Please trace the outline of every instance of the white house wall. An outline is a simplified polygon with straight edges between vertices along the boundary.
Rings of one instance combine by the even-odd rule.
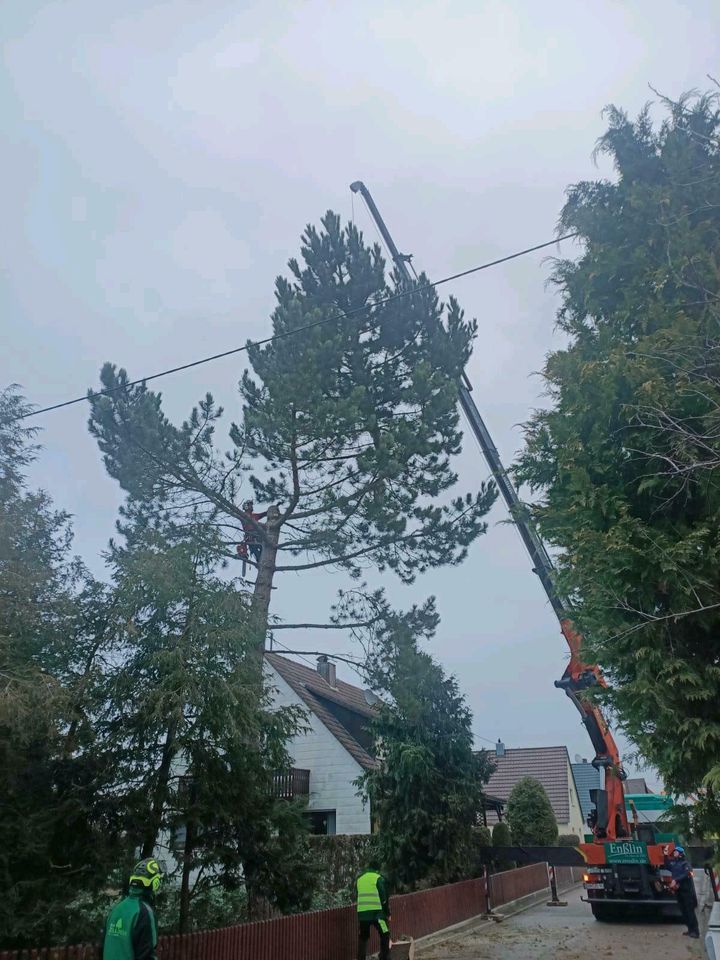
[[[310,792],[308,811],[321,811],[334,810],[336,814],[336,834],[370,834],[370,816],[369,809],[356,794],[357,788],[353,782],[363,773],[363,769],[317,717],[309,709],[283,678],[270,665],[266,664],[270,684],[275,688],[273,703],[276,707],[301,706],[309,716],[306,724],[310,729],[308,733],[299,735],[289,742],[288,751],[296,768],[310,770]]]
[[[569,804],[570,819],[566,830],[564,827],[559,831],[562,833],[568,833],[577,835],[582,840],[587,829],[583,816],[578,793],[571,766],[572,765],[568,764]]]

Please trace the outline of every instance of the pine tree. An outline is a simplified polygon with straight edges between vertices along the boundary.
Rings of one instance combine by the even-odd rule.
[[[549,800],[541,783],[531,777],[524,777],[515,784],[508,798],[506,814],[507,820],[515,845],[529,845],[546,846],[555,844],[558,838],[558,826]]]
[[[612,682],[607,697],[620,725],[662,775],[667,785],[682,794],[696,791],[720,757],[720,525],[718,415],[720,408],[719,272],[720,219],[720,115],[717,97],[688,96],[675,103],[665,102],[667,117],[656,130],[646,109],[635,123],[616,107],[609,110],[609,128],[598,147],[615,161],[616,180],[575,184],[562,213],[561,230],[578,232],[585,248],[577,261],[559,261],[553,275],[563,297],[558,323],[569,338],[568,347],[549,356],[544,372],[553,404],[530,421],[518,476],[543,494],[535,513],[545,536],[559,551],[563,586],[574,602],[574,615],[586,635],[587,658],[597,658]]]
[[[470,543],[486,529],[483,519],[497,495],[491,483],[463,497],[453,495],[456,478],[450,462],[460,449],[456,384],[469,355],[474,329],[453,299],[445,309],[432,289],[419,290],[410,297],[383,304],[392,291],[378,247],[368,248],[354,226],[342,230],[338,216],[328,212],[319,230],[309,226],[303,236],[302,263],[290,261],[291,278],[277,280],[272,343],[247,349],[253,370],[242,377],[243,421],[230,427],[231,450],[222,457],[215,444],[215,431],[222,413],[209,393],[180,428],[172,425],[162,411],[161,397],[142,386],[129,387],[127,373],[107,363],[100,376],[105,396],[91,393],[91,431],[97,437],[109,472],[129,494],[163,509],[197,510],[223,534],[230,556],[248,526],[263,544],[251,607],[257,644],[263,649],[275,573],[302,571],[325,566],[343,569],[356,578],[365,564],[395,571],[405,583],[429,568],[461,562]],[[248,494],[268,510],[267,520],[258,526],[241,505]]]

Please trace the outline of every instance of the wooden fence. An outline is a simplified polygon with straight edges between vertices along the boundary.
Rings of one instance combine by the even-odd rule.
[[[160,936],[158,946],[159,960],[282,960],[352,960],[356,950],[357,926],[355,907],[344,907],[182,935]],[[491,906],[495,908],[548,887],[546,864],[533,864],[483,878],[470,880],[391,898],[392,932],[397,939],[404,934],[418,938],[488,912],[488,882]],[[0,960],[99,960],[98,945],[76,945],[62,947],[0,952]],[[562,890],[580,880],[582,871],[575,868],[556,868],[558,885]],[[377,950],[377,941],[372,939],[370,949]]]

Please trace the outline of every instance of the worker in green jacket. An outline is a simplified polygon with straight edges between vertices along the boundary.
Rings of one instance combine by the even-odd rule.
[[[153,908],[154,900],[161,883],[161,867],[157,860],[151,857],[136,863],[129,880],[128,895],[112,909],[105,923],[102,946],[102,960],[157,960],[157,927]]]
[[[389,897],[386,881],[376,868],[377,864],[373,863],[370,868],[357,879],[357,906],[359,929],[358,952],[358,960],[365,960],[371,927],[376,926],[380,936],[380,947],[379,960],[390,960],[390,935],[388,923],[390,919]]]

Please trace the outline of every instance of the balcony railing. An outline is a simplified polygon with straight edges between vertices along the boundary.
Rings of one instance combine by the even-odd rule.
[[[303,769],[292,768],[287,770],[274,773],[274,796],[281,799],[293,799],[299,797],[309,797],[310,770]]]

